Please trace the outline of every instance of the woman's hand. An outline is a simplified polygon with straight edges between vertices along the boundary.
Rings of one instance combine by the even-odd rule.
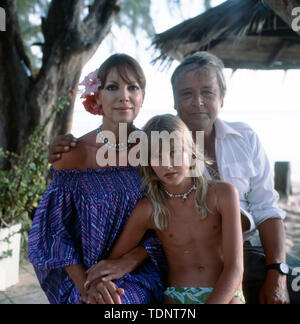
[[[102,281],[107,281],[116,280],[122,278],[124,275],[133,270],[129,259],[124,256],[117,259],[103,260],[96,264],[91,267],[87,272],[87,280],[85,284],[86,289],[88,289],[90,284],[95,280],[101,278]]]
[[[49,160],[52,164],[53,163],[58,160],[62,157],[62,153],[65,153],[70,151],[72,147],[76,147],[77,143],[77,140],[73,135],[69,134],[67,135],[62,135],[55,137],[54,141],[52,143],[49,148]]]
[[[124,292],[125,291],[121,288],[117,288],[112,281],[104,281],[100,278],[101,279],[94,280],[90,285],[86,292],[83,302],[86,304],[122,304],[120,297]]]
[[[148,258],[147,252],[143,246],[139,246],[120,257],[115,256],[114,259],[103,260],[94,265],[86,272],[87,278],[84,287],[89,296],[89,303],[120,303],[120,296],[124,293],[124,289],[116,288],[112,281],[122,278],[124,275],[133,271]]]

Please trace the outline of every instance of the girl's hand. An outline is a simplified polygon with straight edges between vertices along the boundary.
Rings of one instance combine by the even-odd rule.
[[[87,272],[87,280],[85,284],[85,289],[89,289],[91,283],[95,280],[101,278],[102,281],[107,281],[116,280],[121,278],[127,273],[132,271],[132,265],[129,261],[129,259],[124,256],[117,259],[103,260],[96,264],[91,267]]]
[[[98,279],[92,282],[88,290],[86,292],[85,300],[84,300],[86,304],[122,304],[121,301],[120,297],[124,292],[125,291],[121,288],[117,288],[112,281],[103,281],[100,279]]]

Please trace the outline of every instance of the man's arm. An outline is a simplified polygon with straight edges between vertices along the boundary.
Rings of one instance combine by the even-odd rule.
[[[286,249],[285,232],[284,225],[282,220],[278,218],[271,218],[261,224],[258,228],[260,236],[261,241],[266,255],[266,265],[270,264],[275,263],[285,262],[286,258]]]
[[[248,194],[249,208],[257,227],[269,219],[275,218],[276,219],[284,219],[286,213],[278,207],[279,196],[274,187],[274,174],[269,160],[256,133],[253,132],[251,140],[249,144],[252,148],[252,156],[253,166],[255,170],[255,175],[250,178],[250,191]]]
[[[280,219],[272,218],[262,223],[258,228],[262,245],[264,249],[266,257],[266,265],[277,263],[286,262],[286,250],[285,233],[283,221]],[[262,304],[276,304],[289,303],[290,301],[288,292],[287,287],[287,276],[281,274],[276,270],[268,270],[266,275],[266,279],[259,296],[259,302]]]
[[[253,218],[259,231],[261,241],[266,257],[266,265],[273,263],[285,262],[286,256],[286,249],[285,232],[283,222],[285,215],[284,211],[279,208],[277,204],[279,198],[278,194],[274,189],[274,178],[270,163],[257,135],[254,132],[252,141],[253,153],[253,161],[255,169],[258,171],[257,175],[250,180],[251,191],[248,197]],[[275,271],[277,270],[269,270],[267,274],[266,280],[260,293],[259,300],[263,303],[285,303],[289,302],[289,298],[286,283],[286,277]]]

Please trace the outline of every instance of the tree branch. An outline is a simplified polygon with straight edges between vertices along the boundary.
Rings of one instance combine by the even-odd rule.
[[[110,27],[110,23],[115,14],[120,10],[119,4],[121,0],[94,0],[93,4],[89,8],[89,14],[82,22],[80,18],[82,13],[82,0],[52,0],[49,10],[47,19],[43,20],[42,27],[45,39],[45,43],[43,49],[43,63],[47,62],[47,60],[56,43],[65,43],[64,56],[83,53],[89,51],[84,55],[89,58],[93,55],[96,50],[109,31]]]
[[[94,43],[96,42],[100,44],[109,31],[110,27],[110,23],[112,19],[120,10],[119,3],[120,5],[120,0],[95,0],[93,4],[89,9],[89,14],[84,20],[82,26],[81,35],[80,39],[85,48],[89,48],[90,44]],[[100,29],[104,27],[106,29]]]
[[[42,20],[42,30],[44,35],[45,43],[43,47],[43,63],[47,61],[48,57],[51,53],[51,49],[56,48],[55,44],[61,43],[62,39],[70,38],[70,37],[80,24],[80,15],[82,8],[82,0],[52,0],[49,8],[47,18]],[[67,39],[66,41],[67,45],[68,43]]]

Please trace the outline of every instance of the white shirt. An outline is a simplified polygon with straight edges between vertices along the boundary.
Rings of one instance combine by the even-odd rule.
[[[250,229],[243,233],[244,240],[248,240],[255,232],[259,225],[268,219],[273,218],[285,219],[285,212],[276,206],[279,198],[278,194],[274,189],[274,177],[272,168],[264,150],[256,133],[247,124],[238,122],[227,122],[217,119],[214,124],[216,133],[215,146],[216,156],[220,179],[223,181],[233,184],[238,189],[240,199],[241,213],[245,215],[250,221]]]

